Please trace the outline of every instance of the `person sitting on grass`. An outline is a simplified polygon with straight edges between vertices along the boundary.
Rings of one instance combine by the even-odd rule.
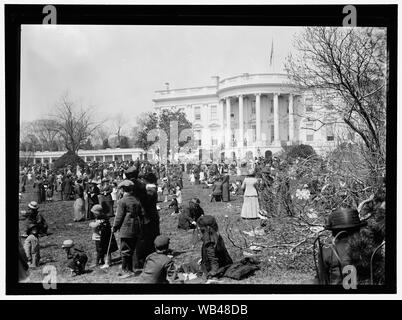
[[[107,255],[107,261],[111,262],[111,253],[117,251],[118,249],[117,243],[113,233],[111,231],[111,226],[109,220],[100,204],[92,206],[91,212],[95,215],[95,221],[90,222],[89,225],[93,231],[92,238],[95,242],[96,252],[96,260],[95,264],[90,267],[93,267],[101,265],[101,268],[106,268],[110,265],[105,264],[105,255]],[[110,249],[109,246],[109,240],[110,242]]]
[[[170,257],[167,255],[169,251],[169,245],[170,239],[165,236],[160,235],[155,238],[154,243],[156,251],[147,256],[144,266],[143,270],[138,279],[138,282],[145,283],[158,283],[167,284],[174,280],[174,264]]]
[[[62,247],[65,251],[66,252],[68,261],[67,266],[70,270],[72,276],[80,275],[85,273],[85,267],[88,260],[87,256],[83,251],[76,248],[74,248],[74,244],[73,240],[65,240],[63,243]],[[70,251],[73,250],[73,252]]]
[[[181,229],[187,230],[196,228],[196,222],[198,218],[205,214],[204,213],[204,212],[200,205],[200,201],[198,198],[194,198],[189,201],[189,203],[188,207],[184,209],[182,213],[180,214],[178,224],[178,228]]]
[[[38,212],[39,206],[37,202],[33,201],[32,201],[28,204],[28,208],[26,218],[26,227],[24,236],[28,236],[28,229],[30,225],[35,224],[37,227],[38,234],[39,236],[44,235],[48,235],[48,226],[46,221],[42,215]]]
[[[38,233],[38,229],[36,224],[32,224],[28,227],[27,231],[28,237],[25,239],[24,246],[25,253],[28,259],[29,268],[30,267],[37,267],[39,266],[40,256],[40,247]]]
[[[174,210],[171,215],[178,215],[179,213],[179,206],[176,195],[174,195],[172,200],[168,207],[169,208],[173,208]]]

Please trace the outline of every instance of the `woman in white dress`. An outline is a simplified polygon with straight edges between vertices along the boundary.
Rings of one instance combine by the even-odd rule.
[[[255,177],[254,172],[249,172],[249,174],[244,180],[241,187],[244,192],[244,197],[242,209],[241,213],[241,217],[245,219],[254,219],[259,218],[259,206],[257,189],[256,188],[258,180]]]

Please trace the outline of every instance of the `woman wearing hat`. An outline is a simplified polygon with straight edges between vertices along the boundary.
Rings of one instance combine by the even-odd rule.
[[[87,206],[87,220],[93,219],[93,215],[91,211],[92,207],[97,204],[99,204],[99,201],[98,196],[100,192],[95,181],[91,180],[88,185],[87,196],[88,205]]]
[[[109,178],[103,178],[102,180],[102,184],[100,188],[99,200],[99,204],[101,204],[104,211],[104,214],[110,217],[114,216],[113,207],[113,201],[111,193],[113,192],[113,189],[109,182]]]
[[[338,285],[343,283],[343,268],[348,265],[351,265],[349,239],[360,231],[360,228],[367,225],[367,221],[361,221],[358,213],[356,209],[348,208],[340,208],[333,212],[328,219],[325,228],[328,230],[332,231],[332,239],[321,247],[318,254],[318,277],[320,284],[331,284]]]
[[[250,168],[248,176],[244,180],[242,184],[241,188],[244,192],[243,207],[242,205],[241,217],[245,219],[254,219],[259,218],[259,205],[257,189],[256,190],[258,180],[255,177],[254,171]]]
[[[45,191],[43,178],[39,175],[37,175],[33,185],[33,188],[36,188],[37,199],[36,203],[40,204],[46,201],[46,191]]]
[[[223,267],[233,263],[233,261],[228,252],[225,246],[223,239],[219,233],[218,226],[216,220],[213,216],[209,215],[202,215],[197,221],[197,225],[201,233],[202,246],[201,251],[201,269],[207,277],[211,277],[215,276],[218,270]]]

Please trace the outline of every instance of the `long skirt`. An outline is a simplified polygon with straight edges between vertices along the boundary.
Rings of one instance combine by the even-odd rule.
[[[74,203],[73,209],[74,215],[74,221],[79,221],[85,218],[85,203],[83,198],[77,198]]]
[[[242,208],[241,215],[242,218],[251,219],[259,218],[259,206],[258,197],[256,196],[245,196]]]

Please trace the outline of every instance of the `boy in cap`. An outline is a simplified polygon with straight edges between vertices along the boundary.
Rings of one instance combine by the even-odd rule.
[[[37,226],[37,230],[39,235],[47,235],[48,233],[48,226],[45,219],[44,218],[38,211],[39,207],[38,203],[34,201],[31,201],[28,205],[27,215],[27,219],[26,224],[27,228],[25,230],[25,234],[28,235],[28,229],[31,224],[35,224]]]
[[[91,266],[92,267],[100,265],[104,265],[103,268],[106,268],[105,261],[105,255],[108,255],[107,260],[111,262],[111,253],[116,251],[118,249],[116,240],[113,233],[111,231],[111,226],[108,217],[104,213],[102,206],[99,204],[92,206],[91,212],[95,215],[95,221],[89,223],[89,225],[93,231],[92,238],[95,242],[96,252],[96,260],[95,265]],[[109,246],[109,240],[110,242],[110,249]]]
[[[71,271],[71,276],[80,275],[84,273],[85,273],[85,268],[88,258],[86,254],[81,250],[74,248],[74,242],[71,240],[65,240],[63,243],[62,247],[65,251],[67,255],[67,259],[70,260],[67,265],[67,266]],[[72,254],[71,250],[75,250]]]
[[[24,248],[26,256],[27,256],[29,267],[37,267],[39,266],[40,256],[40,249],[38,233],[38,229],[36,224],[30,224],[27,230],[28,237],[25,239],[24,244]]]
[[[154,243],[156,251],[147,256],[142,273],[139,277],[139,282],[146,283],[169,283],[169,280],[173,280],[174,276],[172,274],[175,268],[172,260],[167,254],[169,250],[169,244],[170,240],[167,236],[160,235],[156,237]]]

